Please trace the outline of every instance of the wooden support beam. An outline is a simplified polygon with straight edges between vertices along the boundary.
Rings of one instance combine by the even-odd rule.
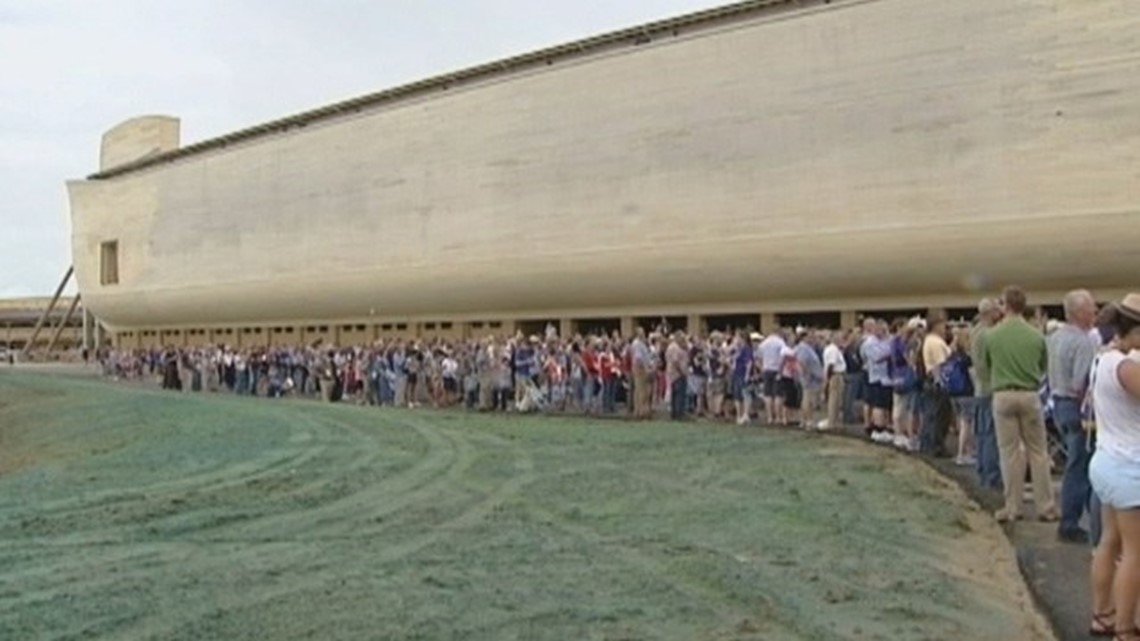
[[[80,296],[77,294],[73,299],[66,314],[54,331],[45,351],[50,353],[58,341],[62,333],[71,319],[80,301]]]
[[[43,328],[66,286],[70,280],[74,272],[74,267],[70,265],[57,288],[47,308],[38,320],[36,325],[29,340],[23,349],[22,354],[26,356],[30,352]]]

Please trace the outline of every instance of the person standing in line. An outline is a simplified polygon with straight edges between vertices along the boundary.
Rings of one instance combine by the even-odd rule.
[[[947,325],[944,318],[932,317],[927,322],[928,332],[922,343],[922,352],[924,371],[919,373],[924,376],[922,409],[923,419],[919,434],[922,453],[938,457],[947,456],[946,441],[953,415],[949,394],[944,384],[943,369],[952,352],[946,340]]]
[[[843,403],[843,423],[850,425],[857,425],[863,417],[863,409],[865,402],[866,373],[860,352],[862,340],[861,330],[857,327],[851,331],[845,342],[843,353],[846,369],[845,392]]]
[[[871,379],[871,370],[875,368],[877,364],[866,361],[866,356],[869,350],[868,343],[874,343],[877,339],[876,333],[878,326],[878,320],[872,317],[863,319],[861,340],[855,345],[864,374],[862,378],[863,423],[865,431],[869,436],[878,432],[874,421],[876,396],[878,392]]]
[[[778,390],[783,351],[787,346],[780,328],[776,328],[771,334],[760,342],[758,347],[760,354],[762,385],[762,392],[768,425],[786,422],[784,402]]]
[[[1140,356],[1140,294],[1133,293],[1108,309],[1102,318],[1113,330],[1115,337],[1112,347],[1100,354],[1091,375],[1092,403],[1096,418],[1097,445],[1089,467],[1091,485],[1102,504],[1103,534],[1094,552],[1090,576],[1093,597],[1090,635],[1112,637],[1121,641],[1137,641],[1140,637],[1136,622],[1137,605],[1140,598]]]
[[[655,359],[646,341],[646,336],[644,328],[638,327],[630,347],[630,355],[632,374],[633,416],[637,419],[646,419],[651,417],[652,411],[651,405],[653,394],[653,378],[656,372]]]
[[[731,390],[736,412],[736,422],[740,425],[748,424],[751,417],[751,399],[748,387],[749,381],[755,358],[753,345],[759,343],[760,335],[753,332],[747,339],[743,331],[738,331],[734,342]]]
[[[719,332],[714,332],[709,342],[708,359],[708,397],[707,406],[710,417],[715,419],[722,417],[724,399],[727,386],[727,362],[724,356],[723,338]]]
[[[999,302],[992,298],[983,298],[978,305],[978,321],[971,330],[970,342],[975,391],[974,418],[974,430],[976,446],[977,471],[980,483],[984,487],[999,490],[1002,486],[1001,468],[994,425],[992,388],[989,369],[983,357],[985,339],[989,330],[1001,319],[1001,310]]]
[[[667,378],[670,386],[670,413],[672,420],[683,420],[687,413],[689,364],[688,349],[683,333],[676,331],[666,349],[665,357]]]
[[[874,442],[887,444],[894,443],[894,438],[890,428],[893,400],[893,390],[889,375],[890,343],[887,334],[886,322],[881,323],[873,319],[866,319],[865,326],[869,330],[863,340],[860,351],[867,373],[868,386],[866,395],[869,411],[867,435]]]
[[[1000,523],[1021,519],[1022,481],[1025,477],[1024,461],[1018,452],[1024,447],[1032,477],[1033,493],[1038,519],[1046,523],[1059,520],[1051,486],[1050,465],[1039,388],[1047,367],[1047,354],[1044,336],[1025,317],[1027,303],[1024,291],[1016,287],[1008,287],[1002,294],[1007,317],[987,333],[984,343],[983,358],[990,372],[993,392],[995,427],[1004,485],[1005,505],[994,515]]]
[[[474,357],[474,368],[478,383],[478,399],[477,406],[480,411],[488,411],[492,410],[495,381],[494,371],[495,367],[495,340],[493,336],[488,336],[485,340],[474,345],[475,352]]]
[[[1088,436],[1083,426],[1082,413],[1092,364],[1099,347],[1098,342],[1090,335],[1097,313],[1095,300],[1090,292],[1082,289],[1067,293],[1063,300],[1065,323],[1050,335],[1048,341],[1048,381],[1052,396],[1054,421],[1064,439],[1066,448],[1066,463],[1061,489],[1061,518],[1058,530],[1059,539],[1067,542],[1088,543],[1088,532],[1080,526],[1081,519],[1088,507],[1091,491],[1088,470],[1091,454],[1087,446]]]
[[[820,355],[816,349],[816,339],[813,333],[805,329],[797,332],[795,351],[799,373],[800,399],[800,416],[801,424],[804,429],[810,430],[815,428],[815,411],[818,406],[823,386],[826,381],[823,364]]]
[[[958,447],[955,461],[956,465],[967,467],[976,467],[974,436],[973,423],[975,414],[974,405],[975,393],[972,374],[973,368],[970,354],[969,331],[963,328],[954,330],[950,357],[943,366],[942,379],[953,406],[953,418],[958,434]]]
[[[844,350],[846,346],[846,334],[842,331],[835,331],[823,352],[823,363],[825,372],[827,417],[819,425],[820,430],[837,429],[843,425],[842,409],[846,396],[846,380],[847,374]]]

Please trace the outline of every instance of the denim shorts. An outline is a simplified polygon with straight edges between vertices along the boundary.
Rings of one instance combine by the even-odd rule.
[[[972,422],[975,410],[975,398],[972,396],[956,396],[951,398],[955,411],[955,415],[960,418],[964,417]]]
[[[1118,510],[1127,510],[1140,508],[1140,461],[1133,461],[1098,449],[1094,454],[1090,463],[1089,474],[1093,489],[1103,504]]]
[[[748,393],[746,377],[742,376],[734,375],[732,379],[731,388],[731,395],[734,400],[739,401],[743,401],[747,393]]]

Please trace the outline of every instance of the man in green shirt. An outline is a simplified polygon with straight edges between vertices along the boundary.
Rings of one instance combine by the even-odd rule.
[[[1021,517],[1022,484],[1025,474],[1025,460],[1019,452],[1024,445],[1032,476],[1034,500],[1039,521],[1056,521],[1059,517],[1052,492],[1049,459],[1039,390],[1047,370],[1047,351],[1044,336],[1024,318],[1027,305],[1025,293],[1019,288],[1009,287],[1003,293],[1006,318],[985,333],[982,349],[984,368],[989,370],[989,381],[993,394],[993,409],[1002,476],[1004,483],[1005,506],[994,515],[1002,522],[1014,521]]]

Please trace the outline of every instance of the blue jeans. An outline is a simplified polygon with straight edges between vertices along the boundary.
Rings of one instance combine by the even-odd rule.
[[[866,375],[864,372],[850,372],[845,375],[846,381],[843,403],[843,419],[846,424],[851,425],[861,425],[863,422],[863,416],[856,416],[856,403],[863,398]]]
[[[600,391],[601,382],[599,378],[588,374],[584,380],[582,391],[582,405],[588,411],[594,412],[598,411],[601,399],[600,395]]]
[[[1089,478],[1089,465],[1091,454],[1087,445],[1087,435],[1082,426],[1081,407],[1079,402],[1074,399],[1054,397],[1054,410],[1053,417],[1059,432],[1064,439],[1067,453],[1065,470],[1060,495],[1061,519],[1059,529],[1063,534],[1080,530],[1080,521],[1089,504],[1091,489]]]
[[[235,390],[238,395],[248,395],[250,392],[250,373],[248,369],[244,370],[239,370],[236,375],[236,386]]]
[[[616,412],[616,395],[618,382],[616,378],[603,378],[603,412],[607,414],[612,414]]]
[[[680,420],[685,418],[688,399],[688,382],[686,377],[682,376],[672,382],[670,392],[671,418],[674,420]]]
[[[948,394],[941,388],[928,385],[923,391],[921,401],[922,423],[919,429],[920,441],[920,451],[925,454],[935,456],[943,456],[946,452],[946,440],[953,417],[953,412]]]
[[[974,419],[977,459],[976,470],[978,474],[980,484],[984,487],[995,489],[1002,489],[1002,481],[999,454],[997,444],[993,413],[993,396],[980,396],[975,398]]]

